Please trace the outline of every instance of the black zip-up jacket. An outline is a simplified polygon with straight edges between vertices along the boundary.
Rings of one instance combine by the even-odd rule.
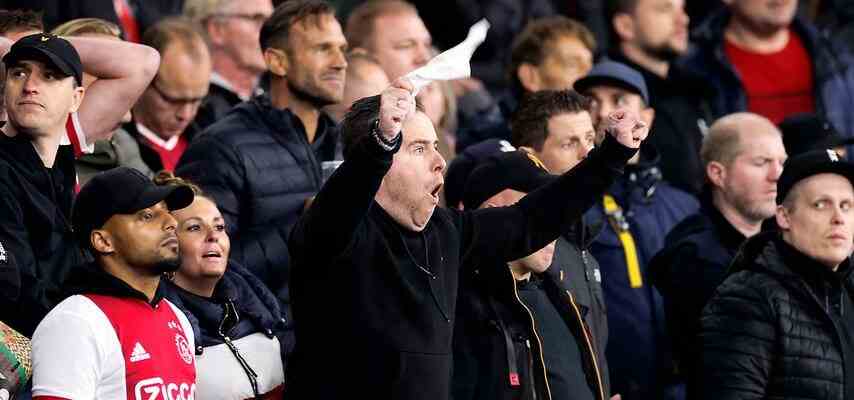
[[[854,313],[850,296],[854,295],[854,278],[849,260],[845,260],[836,272],[808,257],[783,241],[776,232],[760,233],[747,241],[731,265],[731,274],[719,287],[703,312],[700,335],[701,353],[695,387],[688,391],[692,398],[721,400],[738,399],[807,399],[838,400],[854,398],[854,384],[851,380],[852,372],[851,336],[854,332],[845,321],[852,321]]]
[[[516,399],[532,400],[553,398],[546,371],[544,352],[562,352],[560,346],[541,348],[541,339],[530,307],[519,295],[517,284],[508,267],[484,266],[471,271],[462,271],[454,337],[453,399],[457,400],[478,399],[489,400]],[[545,292],[576,341],[584,364],[577,366],[583,369],[591,392],[610,398],[606,380],[608,373],[602,367],[604,348],[596,339],[585,319],[593,311],[580,303],[567,284],[565,270],[553,263],[548,272],[532,279],[541,279]],[[568,281],[584,280],[583,275],[568,275]],[[556,397],[565,398],[568,394],[563,394]]]
[[[58,303],[60,294],[59,289],[72,267],[88,261],[73,236],[70,220],[75,181],[73,153],[70,146],[60,146],[53,168],[46,168],[28,137],[22,134],[10,138],[0,133],[0,245],[9,259],[13,257],[16,270],[7,274],[9,281],[4,283],[5,290],[0,295],[0,319],[26,336],[31,336],[37,325],[52,307]]]
[[[526,196],[514,206],[466,212],[437,208],[422,232],[409,232],[394,220],[373,200],[392,162],[394,151],[385,151],[368,135],[323,187],[312,206],[296,226],[289,241],[293,264],[291,280],[293,314],[296,321],[296,347],[288,366],[289,397],[295,399],[337,399],[363,396],[388,399],[448,399],[450,392],[452,337],[460,266],[502,265],[538,250],[567,230],[602,194],[635,152],[610,137],[570,172]]]
[[[217,204],[227,223],[228,233],[232,240],[231,257],[239,262],[261,279],[285,305],[289,303],[288,285],[290,262],[287,244],[288,234],[305,208],[305,201],[320,189],[322,182],[321,162],[334,159],[339,136],[337,125],[325,114],[321,114],[314,142],[308,143],[304,127],[298,117],[289,110],[273,108],[269,96],[257,96],[251,100],[239,104],[222,119],[212,125],[187,148],[176,169],[178,175],[189,179],[200,186]]]

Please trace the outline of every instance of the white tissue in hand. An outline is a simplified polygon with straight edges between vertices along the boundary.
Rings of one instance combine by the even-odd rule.
[[[485,40],[490,24],[486,19],[482,19],[470,27],[467,39],[450,49],[443,52],[432,59],[425,65],[409,73],[405,77],[411,81],[415,88],[413,95],[417,95],[421,88],[436,80],[450,80],[466,78],[471,75],[470,60],[477,47]]]

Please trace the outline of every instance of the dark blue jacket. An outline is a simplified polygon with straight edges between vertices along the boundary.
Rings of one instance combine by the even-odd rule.
[[[290,264],[287,245],[289,232],[303,211],[306,199],[316,194],[322,183],[321,162],[334,159],[339,132],[331,118],[322,113],[314,142],[309,145],[301,120],[289,111],[273,108],[267,96],[260,96],[234,107],[223,119],[207,128],[203,135],[191,144],[180,160],[176,172],[200,186],[216,203],[224,216],[232,242],[231,257],[247,267],[268,286],[283,303],[289,303],[288,278]]]
[[[792,29],[802,40],[813,62],[816,108],[816,112],[826,117],[843,136],[849,137],[854,136],[854,113],[849,112],[854,106],[854,58],[843,45],[823,36],[812,26],[797,17],[792,24]],[[713,114],[718,117],[735,112],[747,110],[747,97],[738,73],[725,54],[724,45],[724,30],[730,15],[724,10],[712,16],[693,33],[694,39],[696,45],[682,61],[689,70],[704,77],[715,88],[717,95],[711,103]]]
[[[607,224],[590,248],[591,252],[599,263],[603,274],[603,287],[608,318],[609,340],[605,351],[611,376],[611,389],[614,394],[620,393],[624,400],[663,398],[662,391],[671,363],[664,322],[663,308],[659,294],[646,279],[646,267],[649,261],[664,245],[665,236],[678,222],[698,209],[699,203],[694,197],[663,182],[659,171],[654,162],[643,162],[639,164],[627,166],[625,174],[608,191],[621,207],[636,245],[644,286],[637,288],[630,288],[624,249],[608,217],[601,201],[584,216],[589,224],[603,223]]]
[[[705,193],[702,199],[702,206],[698,213],[688,217],[671,230],[666,239],[667,245],[650,262],[650,279],[662,296],[666,314],[668,331],[674,333],[671,337],[674,357],[683,380],[693,378],[694,363],[699,355],[699,345],[695,340],[700,328],[700,318],[703,308],[726,276],[728,267],[746,238],[728,222],[712,203],[710,193]]]

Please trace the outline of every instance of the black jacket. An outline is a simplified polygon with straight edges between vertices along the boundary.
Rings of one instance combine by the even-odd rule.
[[[649,92],[650,106],[655,109],[655,116],[649,138],[643,146],[653,146],[660,156],[658,164],[664,179],[673,186],[696,195],[700,195],[705,174],[700,155],[700,147],[707,130],[714,120],[709,100],[713,95],[713,89],[698,77],[694,76],[673,62],[665,79],[629,60],[620,53],[614,53],[610,57],[635,69],[643,75]]]
[[[728,222],[712,203],[710,195],[706,194],[701,200],[701,208],[698,213],[688,217],[676,226],[667,236],[665,241],[667,245],[650,261],[650,279],[662,296],[667,323],[677,368],[681,377],[687,379],[692,378],[694,363],[698,357],[698,346],[695,340],[699,330],[700,317],[704,307],[725,277],[729,266],[746,237]]]
[[[721,400],[736,399],[807,399],[838,400],[854,398],[854,382],[845,374],[852,369],[851,342],[852,329],[846,326],[854,309],[850,299],[854,292],[854,280],[848,259],[834,272],[785,243],[775,232],[760,234],[748,240],[732,264],[731,273],[719,287],[703,312],[700,335],[701,354],[696,387],[691,391],[697,398]]]
[[[610,137],[575,168],[552,183],[532,192],[512,207],[492,208],[467,212],[437,208],[422,232],[411,232],[402,227],[373,200],[391,164],[394,151],[385,151],[368,135],[333,175],[295,228],[290,240],[293,263],[291,284],[297,343],[288,368],[289,396],[295,399],[334,399],[364,396],[389,399],[447,399],[450,393],[452,338],[460,266],[502,265],[543,247],[569,228],[621,172],[624,164],[635,152]]]
[[[539,333],[528,305],[520,298],[516,282],[509,269],[498,266],[486,266],[461,272],[460,291],[454,331],[454,359],[452,395],[455,400],[472,399],[536,399],[549,398],[550,390],[547,386],[544,355],[539,351]],[[591,320],[603,325],[607,323],[601,289],[593,274],[599,274],[594,258],[561,237],[558,241],[554,261],[546,273],[532,279],[542,280],[543,289],[575,338],[583,359],[583,368],[591,393],[603,393],[609,399],[608,374],[605,364],[604,347],[607,339],[607,326],[598,326],[599,333],[605,337],[597,337]],[[541,352],[560,352],[562,348],[545,346]],[[581,302],[581,296],[592,303],[593,308]],[[578,296],[571,286],[579,287],[582,295]],[[518,381],[511,381],[512,374],[517,374]],[[558,252],[564,252],[563,257],[558,257]]]
[[[230,340],[234,341],[258,332],[263,333],[269,338],[277,338],[280,344],[282,365],[286,367],[287,356],[293,348],[293,331],[288,326],[286,316],[280,307],[278,301],[265,285],[250,272],[234,262],[229,262],[226,272],[217,284],[212,298],[204,298],[184,290],[169,280],[161,283],[164,288],[165,297],[185,313],[193,329],[196,347],[195,351],[196,355],[202,355],[205,348],[222,344],[226,341],[219,333],[220,326],[224,326],[224,332]],[[262,375],[269,373],[250,364],[253,371]],[[236,312],[228,314],[229,321],[223,321],[226,316],[226,310],[231,311],[231,305]],[[225,307],[227,303],[231,303],[229,307]],[[238,323],[222,323],[236,321]],[[235,379],[243,379],[235,375]]]
[[[200,107],[194,120],[194,123],[200,131],[204,131],[207,127],[215,123],[224,117],[231,109],[242,101],[238,95],[230,90],[215,83],[210,83],[208,93]]]
[[[60,146],[53,168],[46,168],[27,136],[21,134],[11,139],[0,132],[0,245],[4,249],[3,253],[14,259],[15,272],[7,274],[9,282],[3,282],[6,289],[0,295],[0,319],[26,336],[30,336],[39,322],[58,301],[59,288],[73,266],[84,263],[86,259],[73,236],[70,220],[75,181],[73,153],[70,146]]]
[[[217,204],[227,222],[229,236],[233,238],[231,257],[250,270],[269,287],[282,302],[289,303],[288,278],[290,262],[288,255],[287,238],[292,227],[302,213],[307,199],[319,190],[322,182],[321,161],[333,160],[338,139],[338,129],[329,117],[322,113],[314,142],[309,145],[303,126],[298,117],[286,109],[280,110],[272,107],[269,97],[257,97],[235,107],[226,117],[214,124],[187,149],[177,167],[177,174],[198,184]]]

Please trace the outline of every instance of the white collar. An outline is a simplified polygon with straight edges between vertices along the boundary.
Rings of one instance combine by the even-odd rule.
[[[176,135],[167,140],[164,140],[152,131],[147,128],[139,123],[135,123],[136,126],[139,133],[148,140],[157,146],[165,149],[171,151],[176,147],[178,142],[181,135]]]

